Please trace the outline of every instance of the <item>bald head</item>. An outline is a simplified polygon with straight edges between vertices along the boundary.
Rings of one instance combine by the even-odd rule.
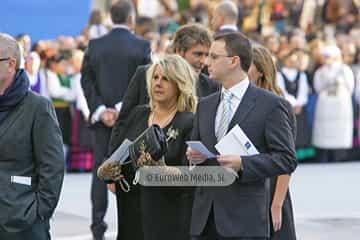
[[[235,23],[237,23],[236,22],[238,18],[238,8],[234,2],[229,0],[227,0],[219,3],[215,9],[215,14],[223,14],[227,20],[231,21]]]
[[[11,57],[15,59],[16,61],[16,69],[20,68],[21,56],[20,48],[18,43],[14,38],[9,35],[4,33],[0,33],[0,58],[6,58]]]
[[[234,2],[229,0],[225,0],[225,1],[220,2],[215,8],[213,13],[212,22],[211,24],[214,31],[218,31],[221,26],[226,25],[235,25],[237,24],[238,16],[238,8]]]

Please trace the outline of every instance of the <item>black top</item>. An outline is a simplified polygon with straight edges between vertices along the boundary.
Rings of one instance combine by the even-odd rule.
[[[188,239],[191,207],[191,192],[183,188],[169,187],[145,187],[137,185],[131,185],[131,189],[129,193],[124,192],[117,186],[118,217],[119,229],[118,239],[124,240],[129,239],[133,240],[150,239],[158,240],[165,239]],[[172,165],[177,166],[186,164],[185,157],[186,146],[185,141],[189,139],[191,133],[193,121],[193,113],[187,112],[177,112],[174,118],[164,129],[166,134],[170,128],[178,131],[178,136],[170,141],[169,140],[168,151],[165,155],[165,161],[167,165]],[[133,140],[143,132],[148,126],[148,120],[150,113],[150,108],[146,105],[140,105],[131,111],[125,121],[119,121],[113,129],[110,146],[110,154],[122,143],[125,138]],[[123,173],[128,182],[132,183],[135,174],[131,164],[123,166]]]
[[[294,80],[295,81],[290,81],[289,79],[284,72],[280,71],[280,73],[282,76],[284,80],[286,91],[291,95],[296,97],[298,95],[299,81],[301,73],[302,72],[298,71],[296,76]]]

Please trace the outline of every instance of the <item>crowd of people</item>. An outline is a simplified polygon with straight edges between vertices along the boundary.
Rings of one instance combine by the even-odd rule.
[[[118,211],[118,239],[189,239],[189,234],[195,239],[296,239],[293,215],[288,186],[291,172],[296,168],[296,161],[314,160],[322,162],[353,159],[360,144],[359,138],[360,74],[359,68],[360,30],[359,2],[350,0],[313,1],[309,0],[238,0],[212,1],[139,0],[115,2],[106,14],[94,9],[88,23],[79,36],[61,36],[54,40],[40,40],[32,44],[29,34],[16,35],[24,59],[19,61],[19,68],[24,68],[32,90],[52,101],[62,134],[64,156],[68,170],[93,172],[91,193],[92,209],[91,230],[95,239],[102,239],[107,228],[104,218],[107,207],[107,189],[116,194]],[[169,144],[169,151],[164,157],[166,165],[187,165],[189,161],[196,164],[215,163],[193,150],[186,148],[185,140],[201,140],[211,151],[216,152],[214,145],[238,122],[262,154],[248,157],[218,156],[216,164],[232,168],[241,175],[241,179],[229,188],[219,189],[198,188],[195,192],[188,190],[132,186],[129,193],[125,193],[118,183],[107,184],[96,177],[97,169],[125,138],[134,139],[150,125],[157,124],[167,132],[177,129],[181,135]],[[136,174],[129,165],[123,169],[124,178],[131,183]],[[233,208],[236,201],[241,201],[240,207]],[[271,201],[266,197],[271,194]]]
[[[359,143],[358,123],[360,91],[357,82],[359,78],[358,55],[360,43],[357,39],[360,34],[358,8],[357,1],[300,1],[296,0],[278,1],[235,1],[236,9],[214,9],[218,1],[135,1],[138,14],[134,28],[135,33],[149,41],[153,61],[169,52],[174,52],[172,43],[176,29],[182,25],[193,22],[198,22],[214,31],[222,27],[242,31],[254,41],[268,48],[277,64],[277,83],[293,106],[297,117],[298,127],[303,131],[298,131],[297,142],[297,156],[300,161],[339,161],[357,158],[359,154],[357,150]],[[25,68],[30,77],[32,89],[54,100],[54,104],[59,117],[64,137],[65,148],[68,158],[68,170],[89,171],[92,166],[93,156],[89,134],[85,125],[90,113],[83,95],[80,83],[80,71],[83,55],[89,40],[103,36],[111,30],[111,26],[103,13],[95,9],[91,14],[88,25],[82,30],[82,34],[76,37],[62,36],[52,41],[40,40],[31,46],[30,36],[22,34],[16,37],[23,47],[25,55]],[[325,96],[329,86],[333,83],[341,72],[345,80],[339,86],[342,90],[337,97],[339,102],[329,100]],[[332,72],[332,74],[326,74],[327,82],[319,80],[320,72]],[[340,114],[331,111],[338,108],[345,111]],[[324,129],[324,120],[331,130]],[[344,139],[342,143],[332,140],[328,139]],[[329,111],[324,110],[324,106],[329,106]],[[206,73],[206,66],[202,72]]]

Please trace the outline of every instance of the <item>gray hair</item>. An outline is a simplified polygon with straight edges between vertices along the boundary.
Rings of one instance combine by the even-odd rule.
[[[1,33],[0,31],[0,50],[1,58],[10,57],[14,57],[16,60],[16,68],[17,70],[20,66],[21,60],[21,51],[18,43],[14,38],[9,35],[5,33]]]
[[[229,0],[227,0],[220,2],[216,7],[216,11],[224,13],[226,19],[233,21],[237,21],[238,17],[238,9],[237,5],[233,2]]]

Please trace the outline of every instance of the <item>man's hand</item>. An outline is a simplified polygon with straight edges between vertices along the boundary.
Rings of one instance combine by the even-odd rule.
[[[217,158],[217,160],[221,166],[231,168],[235,171],[238,172],[241,168],[241,157],[238,155],[218,155]]]
[[[207,158],[199,152],[188,147],[186,153],[186,155],[189,161],[193,164],[199,164],[205,161]]]
[[[299,115],[302,111],[302,106],[295,106],[294,108],[293,106],[293,110],[295,114],[295,115]]]
[[[114,126],[119,114],[117,110],[112,108],[107,108],[100,116],[101,121],[108,127],[112,127]]]
[[[275,232],[281,229],[282,221],[282,207],[274,204],[272,204],[271,209],[271,214],[273,226]]]

